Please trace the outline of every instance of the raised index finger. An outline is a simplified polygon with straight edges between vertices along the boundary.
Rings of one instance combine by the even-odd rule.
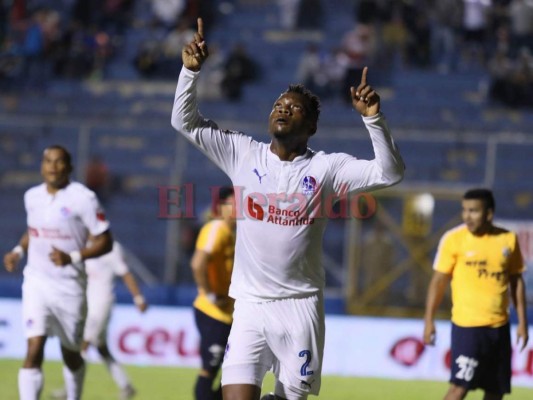
[[[363,69],[361,79],[361,84],[362,86],[366,86],[367,84],[367,77],[368,67],[365,66]]]
[[[198,18],[197,20],[198,28],[198,33],[203,40],[204,35],[203,34],[203,22],[202,18]]]

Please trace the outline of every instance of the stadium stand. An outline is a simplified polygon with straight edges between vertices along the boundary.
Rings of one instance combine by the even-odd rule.
[[[101,156],[116,179],[115,191],[105,205],[116,235],[126,247],[133,251],[152,274],[161,282],[165,281],[168,230],[167,221],[158,218],[158,186],[189,183],[195,184],[195,208],[198,219],[210,203],[209,187],[227,183],[227,178],[195,149],[177,137],[170,126],[170,113],[179,64],[174,79],[143,80],[132,64],[141,42],[150,36],[149,13],[146,2],[136,1],[134,24],[119,39],[115,53],[108,63],[101,79],[74,80],[55,78],[49,82],[45,94],[19,90],[11,84],[0,96],[0,216],[4,230],[4,243],[11,246],[23,230],[22,194],[26,188],[39,181],[38,170],[42,148],[52,143],[61,143],[70,149],[81,170],[92,153]],[[486,185],[492,187],[498,196],[510,200],[499,202],[498,214],[503,218],[533,219],[533,191],[529,179],[533,142],[531,134],[533,111],[527,108],[506,108],[488,100],[485,89],[489,79],[487,71],[478,69],[441,74],[434,68],[399,66],[386,71],[376,65],[369,75],[378,81],[384,110],[405,158],[407,166],[404,192],[431,189],[458,191],[469,186]],[[255,0],[213,1],[218,10],[208,40],[227,52],[238,38],[261,67],[261,79],[246,86],[240,102],[206,99],[201,101],[201,111],[224,127],[241,129],[259,139],[266,139],[266,122],[273,100],[294,80],[299,58],[309,42],[318,43],[324,51],[333,48],[354,24],[353,2],[349,0],[324,1],[324,24],[322,29],[287,31],[279,27],[279,11],[275,2]],[[356,116],[341,98],[323,98],[320,132],[310,141],[313,148],[334,151],[354,148],[363,157],[371,157],[372,150]],[[335,293],[342,293],[342,273],[345,260],[346,221],[333,221],[326,234],[325,247],[331,267],[327,269],[328,285]],[[186,260],[180,260],[179,282],[165,282],[165,289],[151,291],[152,303],[172,304],[189,302],[191,281]],[[435,209],[434,226],[442,226],[455,211],[444,204]],[[401,196],[389,207],[400,225],[402,216]],[[0,85],[9,79],[0,77]],[[369,228],[363,223],[362,234]],[[7,275],[1,271],[0,282]]]

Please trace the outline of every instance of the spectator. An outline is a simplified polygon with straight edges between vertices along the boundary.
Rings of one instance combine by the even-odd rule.
[[[29,25],[26,31],[22,49],[24,64],[22,76],[26,88],[34,89],[38,88],[43,90],[46,77],[45,40],[45,36],[43,28],[46,18],[46,11],[40,10],[33,14]]]
[[[334,46],[325,57],[323,64],[323,72],[325,75],[324,96],[335,97],[339,98],[342,94],[341,89],[342,91],[347,68],[349,63],[349,59],[343,50],[339,46]]]
[[[186,0],[151,0],[152,6],[152,10],[156,25],[157,24],[169,28],[175,25],[179,18],[182,14],[185,8],[186,4]]]
[[[280,24],[283,29],[290,31],[295,30],[296,26],[298,14],[299,4],[301,0],[277,0],[280,16]]]
[[[513,69],[513,61],[509,58],[505,49],[497,49],[495,55],[488,61],[488,69],[490,77],[489,88],[488,94],[490,99],[501,102],[504,104],[510,103],[513,96],[512,87],[509,81],[509,77],[511,76]]]
[[[163,45],[163,53],[166,58],[172,59],[175,67],[175,59],[181,57],[180,49],[192,39],[194,35],[194,31],[189,26],[189,21],[184,18],[177,21],[173,27],[163,40],[162,47]]]
[[[226,59],[224,67],[224,76],[222,82],[222,91],[225,97],[231,101],[239,101],[242,96],[242,89],[245,84],[259,79],[260,74],[258,64],[250,57],[243,43],[236,43]]]
[[[399,7],[391,7],[390,11],[384,21],[381,34],[381,44],[382,48],[380,52],[379,64],[385,72],[390,73],[398,68],[403,68],[407,62],[406,49],[407,45],[408,33],[404,23],[401,8]]]
[[[108,166],[104,161],[102,157],[95,155],[90,158],[85,170],[85,181],[86,185],[90,190],[94,191],[102,202],[104,202],[109,198],[112,182]]]
[[[135,0],[104,0],[100,14],[100,20],[98,24],[98,27],[110,35],[117,36],[122,36],[131,23],[133,8]]]
[[[300,58],[296,75],[296,79],[307,87],[313,92],[317,93],[319,96],[323,94],[323,88],[325,81],[323,78],[325,74],[324,74],[321,56],[319,46],[315,43],[309,43]]]
[[[406,47],[407,62],[412,66],[419,68],[425,68],[430,66],[431,62],[431,32],[427,10],[420,4],[413,2],[404,2],[402,8],[402,12],[404,23],[408,33]]]
[[[436,66],[439,72],[445,74],[455,70],[457,65],[457,44],[458,40],[457,35],[459,31],[460,25],[461,0],[441,0],[435,2],[432,10],[431,27],[431,40],[432,64]]]
[[[509,9],[511,32],[511,37],[513,50],[512,55],[517,54],[522,47],[526,47],[533,52],[533,0],[515,0],[510,3]]]
[[[533,107],[533,57],[528,47],[524,47],[520,49],[511,78],[514,96],[510,105],[521,107]]]
[[[3,49],[5,40],[7,38],[8,28],[8,20],[9,22],[8,16],[9,12],[8,11],[9,8],[6,3],[6,0],[0,0],[0,53]]]
[[[354,8],[354,20],[358,23],[367,25],[371,25],[375,24],[378,20],[380,15],[380,8],[379,1],[373,0],[356,0]]]
[[[364,66],[372,66],[377,50],[377,45],[374,28],[372,25],[357,23],[353,28],[344,34],[341,44],[342,49],[348,58],[348,62],[342,90],[342,92],[347,103],[351,104],[351,99],[349,89],[362,73]]]
[[[134,66],[141,76],[143,78],[155,78],[158,74],[160,60],[162,56],[160,43],[162,39],[159,36],[157,28],[152,26],[150,29],[150,36],[141,42],[133,61]]]
[[[302,54],[298,64],[298,68],[296,74],[296,80],[321,97],[325,97],[337,96],[341,93],[341,89],[345,74],[348,60],[343,51],[336,47],[332,48],[328,54],[321,54],[319,46],[315,43],[309,43],[306,49]]]
[[[486,61],[488,37],[489,17],[491,4],[491,0],[463,0],[462,38],[462,51],[461,60],[463,69],[467,69],[476,66],[484,66]]]
[[[222,83],[224,76],[224,58],[219,47],[215,44],[210,45],[210,55],[202,67],[203,74],[199,77],[198,86],[198,97],[207,100],[218,100],[222,98]]]
[[[321,30],[323,25],[324,12],[321,0],[300,0],[298,7],[297,17],[296,24],[296,28],[302,30]]]
[[[160,58],[158,62],[157,73],[158,77],[171,79],[175,78],[176,68],[181,64],[181,48],[192,39],[194,35],[194,31],[189,28],[189,22],[185,17],[176,22],[173,27],[163,40],[161,44]]]

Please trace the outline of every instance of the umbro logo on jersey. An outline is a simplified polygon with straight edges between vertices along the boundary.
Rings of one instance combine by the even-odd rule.
[[[260,185],[262,182],[262,178],[266,176],[267,175],[266,173],[262,175],[259,172],[255,167],[253,170],[253,171],[256,175],[258,177]]]

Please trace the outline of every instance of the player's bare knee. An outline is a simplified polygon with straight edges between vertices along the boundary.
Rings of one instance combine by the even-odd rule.
[[[261,393],[261,388],[257,386],[249,384],[230,384],[222,387],[223,395],[223,400],[259,400]]]
[[[445,400],[461,400],[465,398],[468,391],[466,388],[456,385],[452,384],[449,389],[447,395],[446,394]]]
[[[107,345],[108,344],[105,344],[97,346],[98,353],[103,357],[107,359],[111,358],[112,360],[112,356]]]
[[[75,371],[77,370],[84,365],[84,360],[79,351],[75,351],[68,349],[64,347],[61,347],[62,354],[64,363],[71,371]]]
[[[45,337],[33,337],[28,340],[27,352],[24,363],[24,368],[40,368],[42,364],[44,357],[44,353]]]

